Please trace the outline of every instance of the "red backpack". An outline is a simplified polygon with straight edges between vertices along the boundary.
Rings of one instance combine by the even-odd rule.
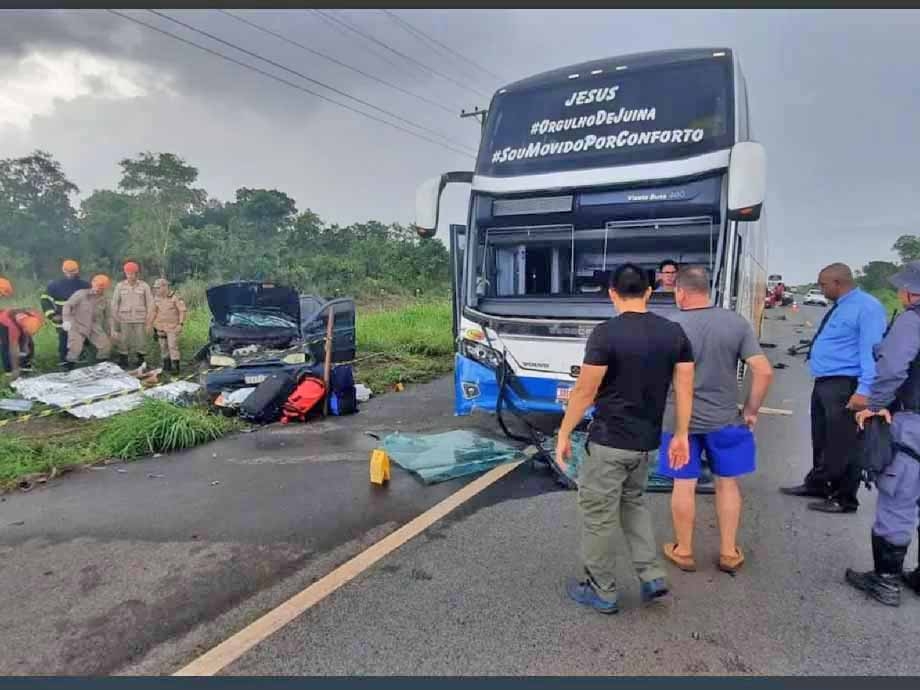
[[[304,421],[307,416],[325,396],[325,386],[323,380],[308,376],[299,383],[283,405],[281,422],[285,424],[291,421]]]

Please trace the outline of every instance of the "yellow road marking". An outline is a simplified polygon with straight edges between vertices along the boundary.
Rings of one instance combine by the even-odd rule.
[[[238,659],[249,650],[288,624],[325,598],[365,571],[374,564],[416,536],[464,503],[508,474],[520,465],[521,461],[499,466],[473,481],[297,594],[176,672],[174,676],[213,676]]]

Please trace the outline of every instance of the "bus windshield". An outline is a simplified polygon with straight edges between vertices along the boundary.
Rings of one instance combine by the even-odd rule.
[[[491,104],[476,168],[478,175],[502,177],[651,162],[692,156],[730,147],[734,136],[732,67],[730,59],[707,59],[619,72],[579,75],[562,83],[497,94]]]
[[[613,222],[601,228],[576,230],[571,226],[546,226],[483,230],[478,236],[475,260],[477,302],[483,299],[532,297],[592,297],[606,299],[608,273],[622,263],[632,262],[648,270],[651,283],[660,262],[666,259],[712,267],[717,243],[717,227],[710,218],[688,218],[660,221]]]

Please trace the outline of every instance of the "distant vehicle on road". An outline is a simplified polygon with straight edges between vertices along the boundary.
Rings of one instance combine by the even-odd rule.
[[[803,301],[803,305],[811,305],[825,307],[829,307],[829,300],[818,290],[810,290],[806,295]]]

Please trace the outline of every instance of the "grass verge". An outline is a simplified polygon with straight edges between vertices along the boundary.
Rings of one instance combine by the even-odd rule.
[[[237,420],[210,414],[206,409],[180,407],[164,401],[146,400],[139,408],[106,420],[91,422],[66,440],[45,436],[38,438],[10,434],[0,435],[0,490],[8,490],[21,484],[46,480],[75,467],[91,465],[109,459],[134,460],[147,455],[172,452],[190,448],[215,440],[239,427]]]

